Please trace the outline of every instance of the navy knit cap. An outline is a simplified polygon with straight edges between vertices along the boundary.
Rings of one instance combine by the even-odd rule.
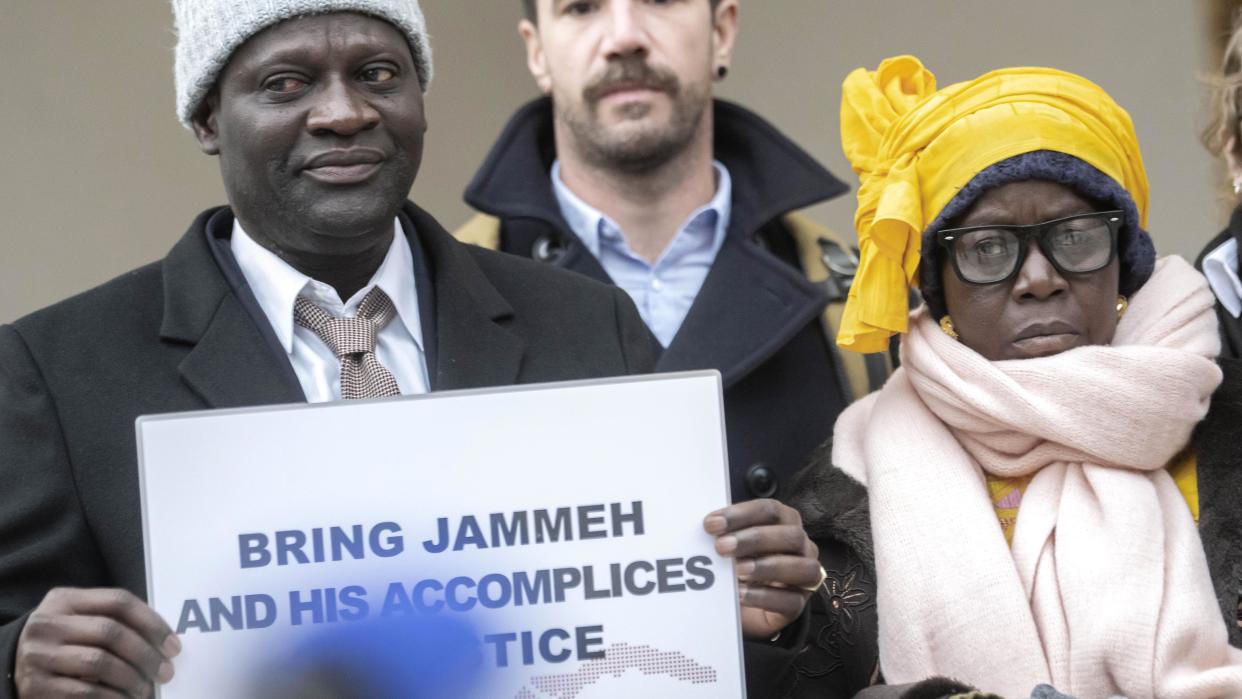
[[[1133,199],[1118,182],[1079,158],[1055,151],[1043,150],[1021,154],[996,163],[979,172],[949,202],[922,234],[922,255],[919,272],[921,293],[934,318],[939,319],[946,315],[941,274],[944,258],[935,240],[936,233],[949,226],[950,222],[965,214],[981,195],[992,188],[1020,181],[1043,180],[1066,185],[1085,198],[1123,212],[1124,222],[1119,234],[1118,255],[1120,262],[1119,294],[1130,296],[1145,284],[1153,272],[1156,256],[1154,245],[1148,233],[1139,226],[1139,216]]]

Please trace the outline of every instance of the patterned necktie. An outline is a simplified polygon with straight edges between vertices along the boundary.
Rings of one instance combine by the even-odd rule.
[[[302,296],[295,300],[294,312],[295,322],[318,335],[340,361],[340,386],[342,399],[362,399],[400,395],[400,388],[391,372],[380,363],[374,352],[378,332],[396,316],[396,309],[387,295],[376,285],[359,304],[357,315],[352,318],[337,318]]]

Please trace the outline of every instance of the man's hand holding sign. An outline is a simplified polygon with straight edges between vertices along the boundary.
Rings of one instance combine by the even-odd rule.
[[[161,617],[140,599],[124,589],[101,589],[54,588],[30,615],[19,641],[14,674],[15,684],[20,697],[68,696],[149,697],[154,682],[168,682],[174,674],[172,660],[180,652],[181,642]]]

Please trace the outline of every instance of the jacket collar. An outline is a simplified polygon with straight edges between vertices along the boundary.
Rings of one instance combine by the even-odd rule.
[[[568,229],[560,213],[548,175],[556,158],[551,99],[539,98],[526,104],[512,116],[465,191],[464,198],[469,205],[478,210],[502,218],[535,218],[552,225],[566,234]]]
[[[183,379],[210,407],[232,407],[299,402],[305,401],[298,379],[239,271],[221,253],[228,245],[212,246],[212,237],[231,227],[232,213],[222,206],[202,213],[166,257],[163,266],[165,308],[159,336],[166,342],[192,346],[179,368]],[[523,351],[523,342],[505,328],[514,313],[469,254],[433,217],[408,201],[400,214],[414,250],[422,249],[427,259],[433,292],[425,295],[435,308],[423,321],[435,323],[427,359],[434,372],[431,385],[437,390],[510,384],[516,379]]]
[[[713,101],[715,157],[727,167],[733,180],[733,207],[729,231],[749,236],[769,222],[789,212],[835,197],[847,191],[849,187],[830,173],[813,158],[758,115],[738,105],[719,99]],[[563,234],[567,234],[548,175],[556,156],[553,129],[553,109],[551,99],[543,96],[526,104],[513,115],[464,193],[465,199],[474,209],[502,218],[536,218],[552,225]]]
[[[728,167],[733,178],[734,200],[730,229],[750,236],[762,226],[786,214],[846,193],[850,187],[833,175],[806,152],[757,115],[738,105],[717,99],[714,104],[715,126],[715,157]]]

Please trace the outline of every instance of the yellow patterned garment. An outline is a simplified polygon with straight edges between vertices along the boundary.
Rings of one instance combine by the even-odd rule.
[[[1013,534],[1021,498],[1033,475],[1019,478],[1006,478],[985,474],[993,504],[1007,543],[1012,545]]]
[[[1187,448],[1184,452],[1175,457],[1168,469],[1182,495],[1187,502],[1195,522],[1197,526],[1199,520],[1199,504],[1197,488],[1197,468],[1196,459],[1193,449]]]
[[[838,345],[858,352],[885,351],[891,334],[907,331],[908,287],[915,285],[924,231],[956,193],[985,168],[1010,157],[1040,150],[1058,151],[1087,162],[1122,185],[1134,201],[1144,228],[1148,203],[1148,183],[1131,117],[1100,88],[1081,76],[1045,67],[1007,68],[937,90],[936,78],[914,56],[898,56],[883,61],[876,70],[856,69],[844,80],[841,119],[842,146],[860,180],[855,225],[859,237],[860,261],[841,320]]]
[[[1006,478],[993,476],[985,473],[992,502],[1007,543],[1011,545],[1021,499],[1033,476],[1017,478]],[[1194,451],[1188,448],[1172,460],[1168,468],[1169,472],[1187,503],[1196,525],[1199,520],[1199,508],[1197,486],[1197,469]]]

